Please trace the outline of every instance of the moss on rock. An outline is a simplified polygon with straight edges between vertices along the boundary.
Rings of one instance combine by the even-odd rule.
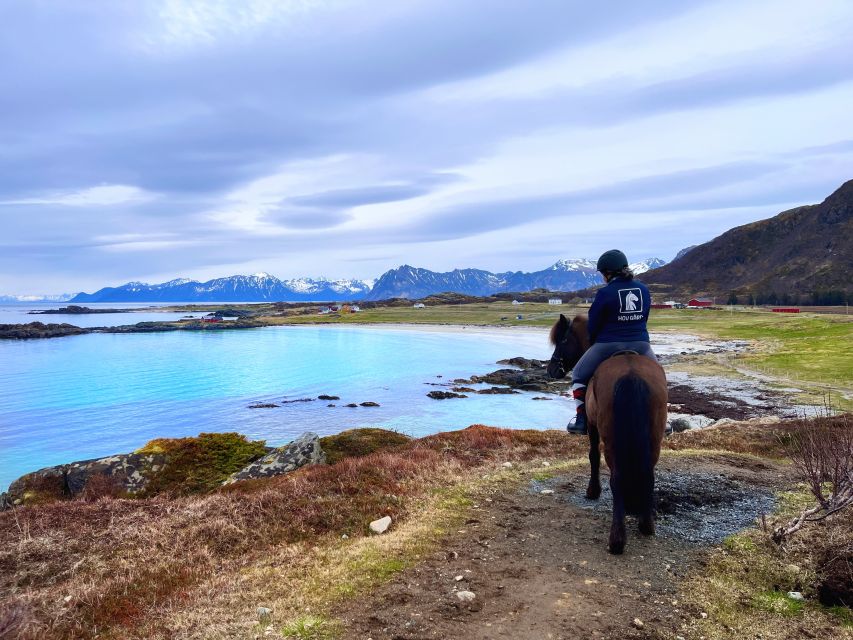
[[[180,495],[210,491],[218,487],[232,474],[242,469],[248,464],[266,454],[265,441],[250,441],[243,435],[236,433],[201,433],[197,437],[153,439],[136,452],[142,454],[163,454],[166,459],[165,463],[157,472],[152,471],[144,493],[148,496],[166,492]]]

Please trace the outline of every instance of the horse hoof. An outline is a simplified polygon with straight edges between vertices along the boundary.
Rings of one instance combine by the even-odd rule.
[[[619,543],[615,543],[611,542],[608,547],[608,552],[614,555],[619,555],[623,554],[625,543],[623,542]]]
[[[641,520],[638,524],[638,528],[641,534],[649,536],[655,536],[655,525],[654,521],[645,521]]]
[[[586,498],[590,500],[595,500],[599,499],[601,492],[601,488],[599,485],[598,487],[588,486],[586,493]]]

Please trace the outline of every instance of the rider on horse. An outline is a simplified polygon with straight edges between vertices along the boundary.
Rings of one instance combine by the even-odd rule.
[[[649,342],[649,335],[646,327],[651,302],[649,291],[645,285],[635,279],[624,253],[618,250],[610,250],[601,255],[597,263],[597,269],[604,277],[607,285],[598,290],[588,313],[588,329],[591,346],[572,369],[572,392],[577,404],[576,419],[567,426],[568,433],[587,435],[587,425],[585,403],[586,387],[599,365],[613,354],[623,351],[633,351],[657,360]]]

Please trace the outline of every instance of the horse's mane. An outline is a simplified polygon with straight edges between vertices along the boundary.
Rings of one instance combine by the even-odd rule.
[[[585,348],[589,347],[588,328],[588,319],[586,315],[579,314],[574,317],[570,323],[566,322],[567,326],[581,345]],[[561,315],[561,319],[554,324],[550,331],[549,338],[551,343],[556,345],[560,336],[557,335],[562,330],[563,318]]]
[[[574,317],[571,324],[571,329],[582,349],[585,350],[589,348],[588,316],[579,314]]]

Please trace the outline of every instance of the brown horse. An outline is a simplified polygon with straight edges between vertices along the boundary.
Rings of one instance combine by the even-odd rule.
[[[610,483],[613,499],[613,517],[609,540],[609,551],[617,555],[623,552],[626,540],[624,518],[626,513],[638,516],[640,533],[654,535],[654,467],[658,460],[667,417],[667,385],[663,368],[652,359],[632,352],[612,356],[599,366],[589,384],[586,399],[586,407],[590,449],[591,474],[586,493],[588,499],[598,499],[601,491],[599,472],[600,466],[600,441],[603,445],[606,462],[610,470]],[[547,371],[552,378],[563,378],[589,347],[587,316],[576,316],[570,323],[563,314],[551,330],[550,338],[555,350]]]

